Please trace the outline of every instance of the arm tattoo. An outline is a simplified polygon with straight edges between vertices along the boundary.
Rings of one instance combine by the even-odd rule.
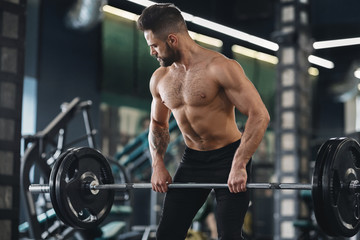
[[[169,142],[170,141],[170,137],[169,132],[167,128],[164,129],[164,128],[153,127],[150,131],[150,138],[149,136],[150,144],[149,143],[151,150],[155,151],[164,156]]]

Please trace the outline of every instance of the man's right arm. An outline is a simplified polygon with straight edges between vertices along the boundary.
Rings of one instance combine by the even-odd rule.
[[[172,179],[170,175],[165,166],[164,158],[168,144],[170,139],[169,130],[169,124],[170,110],[162,103],[160,95],[157,90],[157,81],[154,76],[154,74],[150,82],[150,90],[153,97],[151,107],[151,111],[149,131],[149,147],[152,159],[152,164],[153,172],[151,180],[153,190],[159,192],[167,192],[167,184],[171,183]]]

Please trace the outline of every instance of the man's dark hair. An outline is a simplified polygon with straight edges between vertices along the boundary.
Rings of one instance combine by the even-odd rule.
[[[170,3],[164,3],[162,4],[156,4],[148,7],[144,9],[142,13],[137,22],[137,26],[141,31],[150,30],[159,38],[164,39],[171,33],[176,33],[180,32],[187,31],[186,24],[183,17],[182,18],[181,12],[174,4]]]

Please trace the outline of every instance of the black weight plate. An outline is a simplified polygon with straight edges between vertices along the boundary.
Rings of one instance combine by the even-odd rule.
[[[85,147],[77,148],[68,153],[61,163],[56,176],[56,194],[55,194],[57,203],[62,212],[64,223],[75,228],[88,229],[95,227],[101,223],[107,216],[112,206],[114,199],[114,190],[101,190],[96,193],[92,193],[86,186],[93,181],[96,181],[100,184],[112,184],[114,181],[109,164],[105,157],[95,149]]]
[[[334,139],[331,139],[322,144],[318,151],[316,159],[315,164],[312,180],[312,196],[315,216],[317,221],[318,226],[328,235],[334,235],[335,233],[329,225],[325,216],[324,210],[323,195],[322,190],[323,192],[322,176],[324,171],[324,167],[330,150],[329,145],[332,145]]]
[[[339,224],[334,220],[334,218],[329,198],[333,195],[330,194],[334,193],[334,185],[336,178],[330,178],[331,173],[330,172],[334,161],[334,157],[337,150],[344,140],[344,138],[333,138],[328,146],[328,152],[327,157],[324,163],[323,171],[322,176],[322,193],[323,203],[322,205],[324,217],[327,225],[324,231],[327,235],[335,237],[339,236],[340,228]],[[338,183],[338,181],[335,182]]]
[[[68,149],[68,150],[62,153],[56,160],[52,168],[49,179],[50,197],[52,205],[53,208],[58,218],[62,221],[63,221],[63,217],[62,216],[61,211],[57,203],[56,196],[55,186],[56,180],[56,176],[59,168],[62,161],[71,150],[72,149]]]
[[[359,216],[356,214],[357,210],[355,206],[357,200],[355,194],[348,189],[347,187],[352,180],[357,180],[360,175],[359,164],[360,166],[360,146],[355,140],[348,138],[343,138],[340,144],[336,148],[331,156],[331,166],[326,169],[327,174],[323,176],[323,180],[328,182],[328,191],[323,190],[326,210],[328,210],[331,224],[336,225],[338,236],[352,237],[359,231],[360,225]]]

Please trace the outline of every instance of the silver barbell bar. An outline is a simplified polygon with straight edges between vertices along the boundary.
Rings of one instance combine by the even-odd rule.
[[[286,189],[291,190],[289,189],[300,190],[312,190],[312,184],[288,183],[249,183],[245,186],[249,189]],[[119,190],[142,189],[152,189],[152,183],[124,183],[122,184],[89,184],[88,186],[89,190],[95,191],[98,190]],[[173,188],[196,188],[211,189],[228,188],[228,184],[210,183],[171,183],[173,184],[168,184],[168,188],[172,189]],[[41,184],[33,184],[29,186],[29,191],[33,193],[50,193],[50,186]]]

